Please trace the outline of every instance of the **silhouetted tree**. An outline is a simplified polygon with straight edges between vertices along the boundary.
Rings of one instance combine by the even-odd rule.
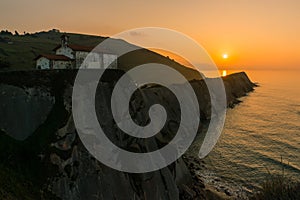
[[[0,35],[12,35],[12,33],[7,30],[1,30]]]

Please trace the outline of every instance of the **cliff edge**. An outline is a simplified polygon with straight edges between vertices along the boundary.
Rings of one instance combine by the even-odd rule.
[[[1,160],[0,169],[3,178],[0,182],[0,197],[6,199],[148,199],[208,199],[212,197],[204,189],[201,183],[196,183],[185,163],[181,158],[169,166],[157,171],[143,174],[135,174],[120,172],[106,166],[97,161],[86,149],[80,140],[73,122],[71,102],[73,85],[77,70],[48,70],[44,71],[28,71],[4,72],[0,73],[0,112],[2,116],[0,120],[0,156]],[[107,135],[109,139],[123,148],[135,152],[151,151],[164,146],[173,138],[180,122],[179,105],[173,94],[164,88],[156,85],[143,86],[133,96],[130,103],[130,109],[135,122],[146,125],[148,118],[147,114],[149,106],[146,99],[157,98],[155,102],[163,105],[168,114],[167,123],[161,131],[153,137],[146,139],[136,139],[114,129],[115,123],[112,117],[109,104],[112,91],[117,80],[125,74],[121,70],[107,70],[99,83],[96,98],[96,113],[99,118],[105,118],[105,123],[101,124],[104,128],[117,134]],[[256,87],[243,71],[223,78],[227,97],[227,106],[232,107],[239,102],[238,98],[245,95]],[[211,119],[209,99],[209,94],[204,80],[195,80],[190,82],[197,95],[202,119],[205,121]]]

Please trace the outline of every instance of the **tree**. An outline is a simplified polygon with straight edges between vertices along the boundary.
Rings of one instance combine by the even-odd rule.
[[[15,36],[19,36],[18,30],[17,32],[15,29]]]
[[[0,35],[12,35],[12,33],[7,30],[1,30]]]

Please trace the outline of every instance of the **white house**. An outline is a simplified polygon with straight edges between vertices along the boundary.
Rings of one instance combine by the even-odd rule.
[[[43,55],[39,55],[35,60],[36,60],[36,68],[39,69],[71,69],[73,65],[73,59],[70,59],[70,58],[63,55],[41,54]]]
[[[37,59],[36,67],[39,69],[56,69],[51,67],[51,63],[59,63],[53,60],[57,61],[60,59],[61,66],[59,67],[64,69],[69,68],[80,68],[87,56],[89,56],[87,63],[82,66],[82,68],[94,68],[103,69],[108,67],[113,68],[117,68],[117,55],[114,54],[104,49],[99,50],[99,47],[96,51],[92,51],[94,47],[85,46],[70,44],[68,42],[70,38],[66,35],[61,35],[61,44],[54,48],[55,54],[51,56],[47,54],[48,58],[44,55],[40,55]],[[71,61],[71,67],[68,66]],[[66,60],[67,57],[70,60]]]

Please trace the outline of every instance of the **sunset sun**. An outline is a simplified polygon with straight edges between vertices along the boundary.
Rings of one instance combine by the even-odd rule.
[[[222,55],[223,59],[227,59],[228,57],[228,53],[227,55],[226,53]]]

